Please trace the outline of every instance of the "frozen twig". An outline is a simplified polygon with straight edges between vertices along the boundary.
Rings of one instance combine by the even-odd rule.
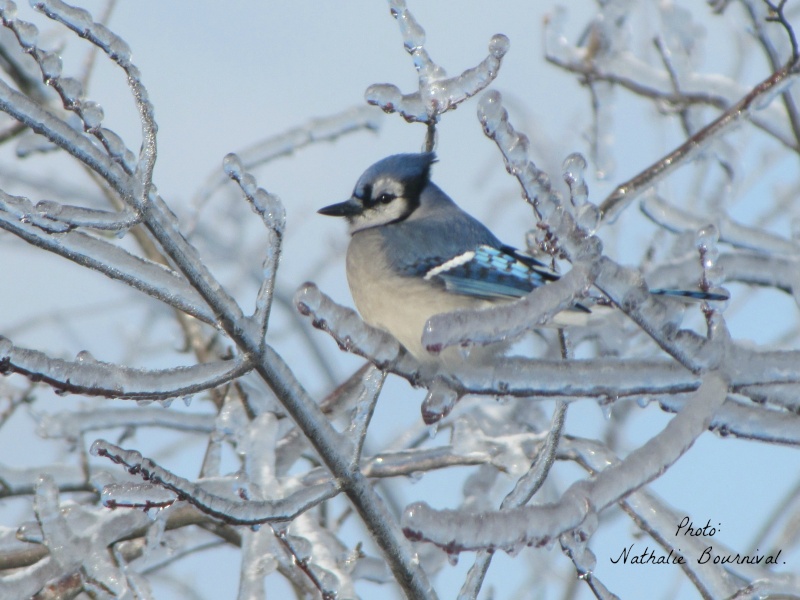
[[[542,486],[555,460],[557,450],[565,422],[567,407],[566,402],[560,401],[556,406],[548,433],[545,441],[529,469],[517,482],[514,488],[502,501],[500,508],[502,510],[524,506]],[[473,564],[458,595],[459,600],[474,600],[478,595],[492,559],[492,554],[484,550],[480,550],[477,555]]]
[[[444,69],[433,61],[424,47],[425,32],[408,9],[404,0],[389,0],[391,13],[398,22],[406,51],[411,55],[419,77],[419,90],[405,95],[393,84],[375,84],[366,89],[365,96],[368,103],[378,106],[386,112],[398,112],[407,122],[421,122],[429,125],[427,149],[432,151],[433,139],[432,132],[441,115],[487,87],[497,76],[503,57],[509,49],[509,40],[505,35],[497,34],[489,42],[489,56],[476,67],[466,70],[458,76],[447,78]]]
[[[541,546],[563,534],[596,523],[596,515],[659,476],[684,453],[706,429],[714,412],[725,399],[727,385],[717,373],[710,373],[692,400],[662,431],[619,463],[610,466],[591,479],[576,482],[562,496],[558,502],[496,512],[485,512],[478,515],[450,510],[434,510],[424,503],[414,503],[405,509],[402,521],[404,531],[409,538],[431,542],[451,553],[480,549],[514,551],[526,545]]]
[[[631,179],[619,185],[615,189],[600,205],[601,218],[605,221],[612,221],[636,198],[667,176],[676,168],[687,163],[690,159],[714,141],[751,116],[754,111],[762,109],[769,104],[776,94],[780,93],[795,81],[800,73],[797,62],[790,62],[758,84],[740,100],[724,112],[711,123],[697,132],[677,148],[653,164]]]
[[[39,351],[14,346],[7,338],[0,337],[0,371],[7,373],[18,373],[36,381],[43,381],[61,393],[79,393],[85,395],[132,399],[165,399],[194,394],[218,386],[243,374],[253,367],[242,356],[231,360],[160,370],[135,369],[96,360],[87,352],[80,352],[74,361],[51,358]]]
[[[137,474],[143,479],[173,492],[178,499],[187,501],[205,513],[233,525],[256,525],[279,521],[287,521],[325,500],[334,496],[340,492],[339,486],[332,481],[302,488],[286,497],[278,500],[244,501],[237,502],[208,492],[200,485],[191,482],[164,469],[135,451],[123,449],[103,440],[98,440],[92,445],[91,454],[106,457],[116,463],[124,465],[132,474]],[[119,501],[114,500],[114,506]]]
[[[279,264],[285,225],[285,210],[282,203],[278,197],[257,186],[255,179],[250,173],[245,172],[244,167],[238,156],[231,153],[226,156],[223,163],[226,174],[238,184],[252,208],[261,218],[270,235],[270,240],[263,266],[263,279],[258,291],[253,318],[260,330],[262,340],[266,335],[274,290],[277,270]]]

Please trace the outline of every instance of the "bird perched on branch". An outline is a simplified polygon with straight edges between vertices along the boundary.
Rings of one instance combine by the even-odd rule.
[[[348,222],[351,238],[347,253],[347,278],[356,307],[366,322],[390,333],[419,360],[427,363],[435,358],[422,347],[421,338],[426,323],[433,315],[463,309],[479,309],[523,297],[539,286],[558,279],[559,275],[542,262],[501,242],[481,223],[458,207],[451,198],[430,180],[430,169],[435,160],[434,153],[391,155],[370,166],[359,179],[349,200],[319,209],[320,214],[345,218]],[[651,290],[655,294],[680,296],[703,300],[725,300],[727,296],[697,291]],[[577,304],[571,312],[590,312],[587,308]]]

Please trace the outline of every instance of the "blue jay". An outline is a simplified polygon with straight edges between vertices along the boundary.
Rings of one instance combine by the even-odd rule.
[[[430,363],[435,358],[422,347],[421,338],[425,324],[431,316],[460,309],[479,309],[525,296],[535,288],[557,279],[559,275],[538,260],[502,243],[481,223],[458,207],[451,198],[430,180],[430,168],[436,157],[433,153],[392,155],[375,163],[362,174],[349,200],[319,209],[320,214],[346,218],[351,236],[346,262],[348,282],[356,307],[366,322],[390,333],[419,360]],[[720,295],[668,290],[652,290],[656,293],[715,300],[726,299]],[[585,307],[577,305],[575,311],[590,312]]]

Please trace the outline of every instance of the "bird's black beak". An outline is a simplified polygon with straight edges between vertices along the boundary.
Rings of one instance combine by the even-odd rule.
[[[363,205],[356,199],[351,197],[351,198],[343,202],[327,206],[318,210],[318,213],[326,216],[343,217],[350,217],[360,214],[363,210]]]

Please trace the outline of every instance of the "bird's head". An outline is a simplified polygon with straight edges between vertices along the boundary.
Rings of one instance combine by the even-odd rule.
[[[318,212],[323,215],[343,217],[349,221],[351,234],[363,229],[401,221],[409,217],[420,204],[420,197],[423,190],[428,183],[431,164],[435,161],[435,153],[425,153],[392,155],[379,161],[368,168],[359,179],[350,198],[345,201],[322,208]]]

